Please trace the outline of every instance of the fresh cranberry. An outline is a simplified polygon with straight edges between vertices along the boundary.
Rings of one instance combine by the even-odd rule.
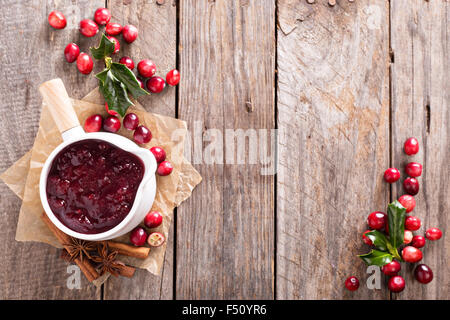
[[[145,243],[147,239],[147,234],[145,230],[141,227],[136,227],[135,229],[131,231],[130,236],[130,241],[136,246],[143,246]]]
[[[166,81],[169,85],[174,86],[175,86],[179,83],[180,79],[180,73],[178,70],[174,69],[170,71],[169,71],[166,76]]]
[[[126,56],[122,57],[119,61],[119,63],[123,64],[129,68],[131,70],[133,70],[135,66],[133,60],[129,57]]]
[[[390,276],[396,276],[401,269],[401,265],[398,261],[394,260],[391,261],[391,262],[387,264],[382,267],[382,271],[385,275]]]
[[[401,204],[402,206],[406,208],[406,213],[412,212],[415,207],[416,203],[414,197],[410,195],[402,195],[398,200]]]
[[[415,235],[412,240],[411,244],[412,246],[417,248],[421,248],[425,246],[425,241],[426,243],[425,237],[420,235]]]
[[[138,35],[138,30],[135,26],[131,25],[127,25],[125,26],[124,26],[122,31],[122,35],[124,39],[127,43],[131,43],[136,40],[136,39]]]
[[[133,137],[135,142],[139,144],[144,144],[150,142],[152,138],[152,136],[151,132],[147,127],[140,125],[135,130]]]
[[[105,108],[108,114],[112,115],[114,116],[118,114],[119,113],[114,110],[110,110],[107,103],[105,101]]]
[[[139,84],[142,89],[145,89],[145,87],[144,83],[141,79],[137,78],[136,78]]]
[[[137,68],[139,73],[142,77],[147,78],[152,77],[156,71],[156,66],[154,62],[148,59],[143,59],[145,60],[142,60],[138,63]]]
[[[412,216],[407,216],[405,220],[405,228],[408,230],[415,231],[419,229],[421,225],[421,221],[418,217]]]
[[[157,211],[152,211],[148,213],[147,214],[144,219],[144,224],[149,228],[155,228],[162,224],[163,217],[161,213]]]
[[[422,258],[422,252],[418,249],[412,246],[406,246],[402,251],[402,258],[407,262],[414,263],[420,261]]]
[[[106,131],[113,133],[117,132],[120,129],[121,125],[119,118],[118,118],[115,116],[109,116],[104,120],[103,129]]]
[[[158,166],[157,171],[158,175],[162,176],[166,176],[170,174],[173,170],[173,168],[172,164],[168,161],[162,161]]]
[[[398,292],[396,293],[403,291],[405,287],[405,281],[403,277],[399,276],[394,276],[388,280],[388,287],[390,291],[394,292]]]
[[[105,25],[109,22],[111,18],[111,14],[108,9],[104,8],[99,8],[95,11],[94,18],[95,22],[99,25]]]
[[[354,291],[358,289],[359,287],[359,282],[358,278],[354,276],[351,276],[347,278],[345,282],[345,287],[350,291]]]
[[[48,17],[48,21],[51,27],[52,27],[56,29],[62,29],[66,27],[67,23],[67,21],[65,17],[62,12],[56,11],[51,11]]]
[[[99,132],[102,127],[103,117],[102,119],[101,115],[96,114],[89,117],[85,120],[84,126],[84,130],[87,132]]]
[[[362,237],[365,244],[366,243],[368,245],[372,245],[373,243],[366,235],[367,233],[373,231],[371,230],[367,230],[363,233]]]
[[[421,176],[422,172],[422,165],[419,163],[415,162],[411,162],[407,164],[405,168],[405,171],[408,176],[415,177]]]
[[[157,162],[158,164],[166,159],[166,153],[164,149],[160,147],[156,146],[151,148],[150,149],[150,150],[153,154],[154,155]]]
[[[111,41],[114,42],[114,46],[115,45],[113,53],[115,54],[116,53],[120,50],[120,44],[118,40],[115,37],[109,36],[106,37]]]
[[[165,87],[165,83],[164,79],[158,76],[154,76],[154,77],[149,78],[146,83],[147,88],[150,92],[155,93],[160,93]]]
[[[388,168],[384,173],[384,178],[387,183],[392,183],[397,181],[400,177],[400,173],[398,169],[394,168]]]
[[[408,139],[407,139],[404,144],[404,150],[407,155],[413,155],[418,153],[419,149],[419,144],[417,139],[413,137],[412,137]]]
[[[83,52],[82,52],[78,55],[77,60],[77,67],[79,71],[83,74],[88,74],[92,71],[93,67],[93,61],[91,57],[87,54]]]
[[[69,43],[65,48],[64,52],[65,58],[67,62],[71,63],[75,62],[80,52],[80,50],[77,44],[73,43]]]
[[[86,36],[87,37],[92,37],[96,35],[98,33],[99,29],[96,23],[92,20],[88,19],[85,19],[80,22],[80,24],[79,29],[82,35]]]
[[[367,223],[370,228],[378,230],[383,228],[385,225],[387,219],[386,218],[386,214],[382,212],[378,211],[377,211],[370,213],[367,219]]]
[[[414,271],[414,273],[416,280],[423,284],[427,284],[433,280],[433,273],[430,267],[424,264],[420,264],[418,265],[417,265]]]
[[[417,179],[413,178],[408,178],[404,180],[403,185],[405,192],[411,195],[416,195],[419,191],[419,183]]]
[[[126,129],[131,130],[135,130],[139,124],[139,119],[137,115],[133,113],[128,113],[124,118],[123,120],[123,124]]]
[[[404,230],[404,242],[402,243],[407,244],[408,244],[412,241],[413,237],[413,233],[409,230]]]
[[[119,35],[122,31],[122,25],[121,25],[118,23],[109,23],[106,25],[105,32],[109,35],[113,35],[111,36]]]
[[[439,240],[442,236],[442,231],[440,229],[436,228],[431,228],[427,230],[425,235],[427,239],[432,241]]]

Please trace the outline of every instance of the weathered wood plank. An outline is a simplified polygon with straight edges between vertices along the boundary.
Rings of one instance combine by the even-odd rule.
[[[273,299],[274,205],[274,176],[261,176],[259,164],[224,165],[220,163],[208,164],[202,153],[214,140],[217,144],[215,155],[219,162],[225,158],[226,140],[222,146],[226,129],[274,129],[274,108],[275,6],[274,1],[230,1],[226,0],[206,1],[184,1],[180,2],[180,65],[183,79],[179,89],[179,117],[187,122],[194,141],[191,160],[202,175],[203,181],[196,189],[191,198],[181,205],[178,211],[176,259],[176,299]],[[206,142],[201,142],[203,136]]]
[[[381,290],[369,290],[366,285],[366,266],[355,256],[370,249],[361,240],[367,216],[372,211],[385,209],[389,200],[389,187],[383,182],[382,173],[389,164],[389,143],[388,2],[381,0],[372,1],[363,0],[352,3],[341,1],[338,6],[330,7],[325,1],[311,5],[303,1],[278,0],[278,97],[279,163],[277,182],[277,299],[357,299],[390,298],[384,285]],[[344,288],[345,278],[354,274],[361,280],[360,289],[353,294]]]
[[[154,1],[141,0],[135,1],[109,0],[107,6],[112,14],[112,21],[123,25],[130,24],[135,25],[139,31],[138,39],[129,45],[119,37],[121,44],[121,50],[117,58],[127,55],[131,57],[135,63],[136,68],[139,61],[143,59],[152,59],[158,67],[157,74],[165,78],[166,73],[176,67],[176,34],[177,30],[176,7],[171,1],[166,1],[163,5],[159,5]],[[121,278],[110,278],[104,288],[104,299],[173,299],[173,250],[174,246],[173,237],[173,225],[169,235],[165,257],[165,261],[162,273],[158,276],[153,275],[144,270],[138,270],[133,278],[129,279]],[[172,116],[176,115],[175,88],[169,87],[163,93],[151,95],[138,99],[148,111]]]
[[[1,0],[0,22],[2,31],[0,35],[0,69],[2,74],[0,86],[0,95],[2,99],[0,114],[0,171],[3,171],[30,149],[37,131],[42,101],[37,89],[39,84],[54,77],[62,78],[70,95],[78,99],[95,87],[96,80],[91,76],[87,77],[78,72],[75,64],[69,64],[65,61],[63,53],[64,47],[70,42],[78,43],[82,51],[86,51],[94,43],[92,39],[82,38],[78,30],[78,24],[81,19],[93,16],[95,8],[103,5],[105,1],[93,1],[81,0],[69,2],[51,1],[36,1],[22,2]],[[0,261],[0,299],[100,299],[100,291],[86,281],[82,275],[81,289],[68,290],[66,283],[68,277],[67,264],[59,258],[59,251],[44,244],[15,242],[15,232],[21,201],[1,182],[0,187],[0,210],[2,231],[0,235],[0,248],[3,257]],[[47,17],[50,11],[57,9],[62,11],[68,19],[68,26],[62,30],[54,30],[47,24]],[[100,67],[96,66],[94,72]]]
[[[449,224],[450,186],[448,179],[450,172],[449,160],[450,156],[450,92],[449,35],[450,6],[448,1],[399,0],[391,2],[391,44],[394,56],[392,67],[392,153],[393,165],[401,169],[410,161],[423,163],[423,175],[419,178],[420,190],[416,198],[416,207],[411,214],[419,217],[422,221],[422,228],[414,234],[424,234],[429,227],[438,227],[445,232],[441,240],[434,242],[429,241],[423,249],[424,258],[421,262],[430,266],[434,273],[434,280],[427,285],[423,285],[414,280],[413,271],[415,265],[403,264],[401,273],[406,279],[406,289],[395,297],[399,299],[450,299],[450,258],[446,231]],[[414,135],[420,141],[420,152],[414,156],[407,156],[403,151],[404,140]],[[401,183],[406,176],[402,171],[402,179],[394,187],[393,194],[396,198],[404,193]]]

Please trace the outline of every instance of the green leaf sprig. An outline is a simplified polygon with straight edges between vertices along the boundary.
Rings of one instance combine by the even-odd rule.
[[[94,76],[99,80],[99,85],[100,91],[108,105],[108,108],[117,112],[123,117],[125,115],[128,107],[134,103],[129,99],[128,94],[129,92],[135,98],[149,93],[142,89],[134,73],[126,66],[112,61],[111,55],[113,54],[115,46],[114,42],[108,39],[104,33],[97,48],[90,48],[92,56],[96,59],[105,61],[105,69]]]
[[[406,210],[397,200],[388,205],[388,222],[389,236],[387,237],[382,233],[376,230],[371,231],[365,234],[372,242],[375,248],[366,254],[358,255],[367,265],[375,265],[381,267],[391,262],[394,258],[402,262],[402,260],[398,252],[399,247],[403,244],[404,238],[404,224],[406,216]]]

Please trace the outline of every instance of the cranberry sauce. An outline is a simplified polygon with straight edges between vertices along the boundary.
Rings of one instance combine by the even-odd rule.
[[[74,231],[86,234],[94,234],[103,232],[113,228],[121,222],[129,212],[133,204],[137,190],[144,174],[144,165],[139,158],[104,141],[91,139],[77,142],[65,147],[55,158],[49,172],[46,189],[48,202],[53,213],[63,224]]]

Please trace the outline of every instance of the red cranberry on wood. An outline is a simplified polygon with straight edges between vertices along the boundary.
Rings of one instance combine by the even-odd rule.
[[[118,35],[122,32],[122,25],[121,25],[118,23],[108,23],[106,26],[105,30],[106,34],[113,36]]]
[[[160,147],[156,146],[151,148],[150,149],[150,150],[153,154],[154,155],[157,162],[158,164],[166,159],[166,153],[164,149]]]
[[[95,22],[99,25],[105,25],[109,22],[111,18],[111,14],[107,8],[99,8],[95,11],[94,18]]]
[[[171,86],[175,86],[179,83],[180,79],[180,73],[178,70],[174,69],[170,71],[169,71],[166,76],[166,82]]]
[[[138,63],[137,68],[140,75],[145,78],[149,78],[153,76],[156,71],[156,66],[154,62],[148,59],[143,59],[145,60],[142,60]]]
[[[359,287],[359,282],[358,278],[354,276],[351,276],[347,278],[345,282],[345,287],[350,291],[354,291],[358,289]]]
[[[398,200],[402,205],[402,206],[406,208],[406,213],[412,212],[415,207],[416,203],[414,197],[410,195],[402,195]]]
[[[115,37],[111,36],[107,36],[107,37],[110,41],[114,42],[114,46],[115,45],[113,53],[115,54],[116,53],[120,50],[120,44],[119,42]]]
[[[136,246],[143,246],[145,243],[147,239],[147,234],[145,230],[141,227],[136,227],[130,234],[130,241]]]
[[[64,14],[59,11],[51,11],[48,17],[48,21],[51,27],[55,28],[56,29],[62,29],[66,27],[67,23],[67,21],[64,15]]]
[[[149,78],[146,83],[147,88],[150,92],[155,93],[160,93],[165,87],[165,83],[164,79],[158,76],[154,76],[154,77]]]
[[[69,43],[65,48],[64,52],[65,58],[67,62],[71,63],[75,62],[78,56],[79,56],[80,50],[77,44],[73,43]]]
[[[405,220],[405,228],[408,230],[415,231],[419,229],[421,225],[421,221],[418,217],[412,216],[407,216]]]
[[[136,39],[138,35],[138,30],[135,26],[131,25],[127,25],[123,27],[122,31],[122,35],[124,39],[127,43],[131,43],[136,40]]]
[[[419,191],[419,183],[417,179],[413,178],[408,178],[404,180],[403,185],[405,192],[411,195],[416,195]]]
[[[367,219],[367,223],[370,228],[378,230],[383,228],[385,225],[387,219],[387,215],[384,213],[379,211],[375,211],[375,212],[370,213]]]
[[[418,153],[419,149],[419,144],[417,139],[413,137],[412,137],[408,139],[407,139],[404,144],[404,150],[407,155],[413,155]]]
[[[135,142],[139,144],[144,144],[150,142],[152,138],[152,136],[151,132],[147,127],[140,125],[135,130],[133,137]]]
[[[405,280],[400,276],[394,276],[388,280],[388,287],[390,291],[398,293],[399,292],[403,291],[405,287]]]
[[[119,63],[123,64],[129,68],[131,70],[133,70],[135,66],[134,63],[134,61],[129,57],[126,56],[122,57],[119,61]]]
[[[85,120],[84,129],[87,132],[97,132],[101,130],[102,126],[103,118],[101,117],[102,116],[97,114],[89,117]]]
[[[173,168],[172,164],[168,161],[162,161],[158,166],[157,170],[157,174],[161,176],[166,176],[170,174],[173,170]]]
[[[162,214],[160,212],[156,211],[151,211],[145,216],[144,220],[144,224],[149,228],[155,228],[161,225],[163,218]]]
[[[422,172],[422,165],[419,163],[415,162],[411,162],[407,164],[405,168],[405,171],[408,176],[415,177],[421,176]]]
[[[414,271],[414,273],[416,280],[423,284],[427,284],[433,280],[433,273],[430,267],[424,264],[420,264],[418,265],[417,265]]]
[[[115,133],[120,129],[121,125],[119,118],[118,118],[115,116],[109,116],[104,120],[103,129],[106,131],[113,133]]]
[[[387,264],[382,267],[382,272],[386,275],[390,276],[394,276],[398,274],[398,273],[401,269],[401,266],[399,262],[395,260],[392,260],[391,262]]]
[[[413,233],[409,230],[404,230],[404,242],[402,243],[407,244],[408,244],[412,241],[413,237]]]
[[[126,129],[131,130],[135,130],[139,124],[139,119],[137,115],[133,113],[128,113],[124,118],[123,120],[123,124]]]
[[[422,258],[422,252],[418,249],[412,246],[406,246],[402,251],[402,256],[403,260],[407,262],[414,263],[420,261]]]
[[[411,244],[413,247],[420,248],[424,247],[426,242],[425,237],[420,235],[415,235],[412,240]]]
[[[81,52],[78,56],[76,61],[78,70],[83,74],[88,74],[92,71],[93,67],[93,61],[91,57],[87,54],[83,52]]]
[[[400,179],[400,173],[398,169],[394,168],[388,168],[384,173],[384,178],[387,183],[391,183],[395,182]]]
[[[99,29],[97,24],[92,20],[88,19],[85,19],[80,22],[79,29],[81,34],[87,37],[92,37],[96,35],[98,33]]]
[[[442,231],[440,229],[436,228],[431,228],[427,230],[425,235],[427,239],[432,241],[439,240],[442,236]]]

